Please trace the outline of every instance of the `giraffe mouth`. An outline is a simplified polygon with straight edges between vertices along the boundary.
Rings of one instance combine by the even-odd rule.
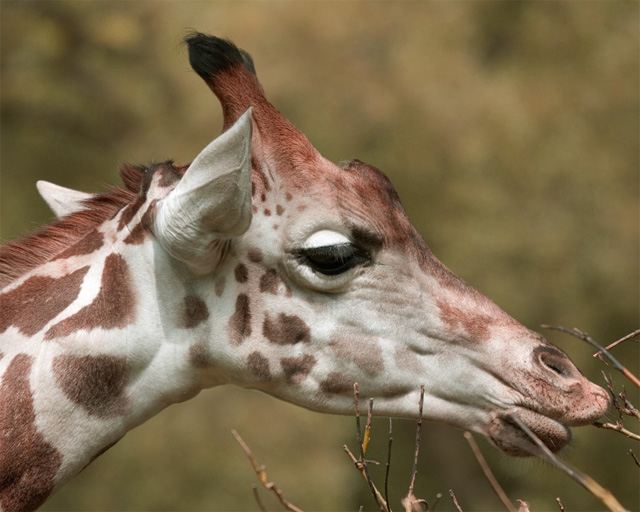
[[[571,433],[568,427],[555,420],[529,409],[519,408],[507,411],[491,413],[491,419],[487,427],[487,435],[494,445],[507,454],[513,456],[526,456],[539,455],[541,451],[532,439],[520,426],[512,416],[515,415],[540,439],[548,449],[555,453],[566,446],[571,441]]]

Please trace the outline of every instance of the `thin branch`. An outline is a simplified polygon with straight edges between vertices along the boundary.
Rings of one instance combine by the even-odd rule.
[[[485,476],[496,494],[505,507],[510,512],[516,512],[515,508],[493,474],[490,468],[480,450],[471,433],[466,431],[464,435],[472,450]]]
[[[267,478],[266,469],[264,466],[259,466],[249,447],[235,430],[232,430],[232,433],[245,452],[251,463],[260,481],[265,488],[271,491],[275,494],[282,505],[288,510],[292,512],[302,512],[302,510],[294,505],[292,503],[285,499],[280,490],[274,482],[269,482]]]
[[[376,500],[376,502],[380,503],[380,507],[381,512],[391,512],[386,501],[384,499],[381,494],[368,476],[364,470],[364,466],[361,461],[357,459],[350,450],[347,445],[343,445],[343,448],[351,460],[354,465],[358,470],[368,484],[372,485],[372,491]]]
[[[565,512],[565,508],[561,501],[560,497],[558,497],[557,496],[556,501],[558,504],[560,511],[561,512]]]
[[[630,333],[616,341],[612,343],[606,347],[605,348],[607,351],[628,340],[632,339],[637,336],[640,335],[640,329],[638,329]],[[593,357],[599,357],[603,353],[599,351],[595,353],[594,352]]]
[[[640,466],[640,461],[638,457],[639,456],[636,456],[632,449],[629,449],[629,453],[633,459],[635,463],[639,468]]]
[[[392,434],[392,418],[389,418],[388,448],[387,453],[387,458],[385,476],[384,485],[385,499],[386,503],[389,503],[389,499],[388,486],[389,476],[391,461],[391,451],[393,439]]]
[[[386,502],[383,504],[382,496],[377,489],[372,480],[369,473],[365,456],[365,450],[362,437],[360,422],[359,395],[358,384],[354,382],[354,404],[356,419],[356,430],[357,438],[360,454],[360,458],[356,463],[356,467],[360,470],[368,484],[380,511],[384,512],[388,510]],[[372,401],[370,403],[370,409],[373,405]]]
[[[586,333],[576,328],[570,329],[572,330],[559,326],[552,326],[544,324],[540,327],[559,331],[576,337],[585,341],[601,352],[603,356],[607,358],[617,370],[621,372],[637,386],[640,387],[640,379],[625,367],[603,347],[596,342]]]
[[[406,496],[401,500],[401,504],[405,507],[405,512],[414,512],[422,510],[422,505],[427,504],[425,500],[416,498],[413,491],[418,468],[419,448],[420,448],[422,420],[424,400],[424,394],[425,388],[422,384],[421,389],[419,405],[419,416],[417,421],[415,449],[414,456],[414,461],[412,471],[412,475],[409,490]]]
[[[453,491],[454,490],[449,490],[449,494],[458,512],[463,512],[462,508],[461,508]]]
[[[267,510],[261,500],[258,491],[256,483],[252,483],[252,488],[254,497],[257,504],[261,511],[262,512],[267,512]]]
[[[557,458],[549,449],[522,421],[516,414],[509,414],[509,416],[518,426],[536,445],[541,451],[537,452],[531,451],[564,472],[592,493],[596,497],[602,501],[612,512],[625,512],[626,509],[620,504],[610,491],[604,488],[588,475],[574,468]]]
[[[530,512],[529,506],[528,505],[525,501],[518,499],[519,507],[518,512]]]
[[[623,427],[622,423],[615,423],[607,422],[603,423],[599,422],[594,422],[593,424],[595,427],[612,430],[619,432],[632,439],[640,441],[640,435],[634,433],[630,431]]]

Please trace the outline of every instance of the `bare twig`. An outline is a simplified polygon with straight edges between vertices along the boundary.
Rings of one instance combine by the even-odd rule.
[[[639,456],[636,456],[632,449],[629,449],[629,453],[634,460],[635,464],[639,467],[640,467],[640,461],[638,457]]]
[[[357,468],[361,473],[368,485],[381,512],[388,512],[388,505],[374,484],[370,476],[367,465],[367,461],[365,457],[365,450],[362,437],[360,422],[359,395],[358,384],[354,382],[354,404],[356,419],[356,430],[357,438],[360,454],[360,459],[356,460],[352,453],[348,449],[348,447],[344,447]],[[371,399],[369,406],[370,407],[368,424],[370,430],[370,417],[373,405],[373,401]]]
[[[584,487],[600,500],[613,512],[625,512],[626,509],[620,504],[610,491],[604,488],[588,475],[574,468],[557,458],[549,449],[522,421],[516,414],[509,414],[510,417],[518,426],[536,445],[540,451],[535,454],[547,461],[564,472]]]
[[[393,419],[389,418],[389,424],[388,443],[387,458],[385,476],[384,484],[385,500],[388,504],[389,502],[388,485],[390,468],[391,460],[391,451],[393,439],[392,434],[392,420]]]
[[[258,491],[256,483],[252,483],[252,488],[254,497],[256,502],[258,506],[262,512],[267,512],[267,510],[261,500]]]
[[[361,461],[357,459],[350,450],[347,445],[343,445],[343,448],[351,460],[354,465],[358,470],[368,484],[372,485],[372,491],[376,500],[376,502],[380,504],[380,510],[383,512],[390,512],[390,510],[387,503],[371,480],[368,476],[364,471],[364,467]]]
[[[510,512],[516,512],[515,508],[493,474],[481,452],[471,433],[466,431],[464,435],[472,450],[484,474],[494,491],[505,507]]]
[[[599,428],[607,429],[612,430],[619,432],[632,439],[640,441],[640,435],[634,433],[628,430],[619,422],[615,423],[607,422],[603,423],[599,422],[594,422],[593,425]]]
[[[285,499],[280,490],[274,482],[269,482],[267,478],[266,470],[265,466],[259,466],[249,447],[235,430],[232,430],[232,433],[245,452],[246,455],[249,459],[259,479],[263,486],[274,493],[282,505],[288,510],[292,512],[302,512],[302,510],[294,505],[292,503]],[[257,489],[253,494],[257,494]]]
[[[518,499],[519,507],[518,512],[530,512],[529,506],[528,505],[525,501]]]
[[[609,350],[626,341],[634,338],[635,337],[640,335],[640,329],[639,329],[630,333],[616,341],[605,347],[605,350]],[[600,357],[603,353],[599,351],[595,353],[594,352],[593,357]]]
[[[540,327],[559,331],[574,336],[587,342],[599,351],[605,357],[611,362],[614,367],[621,372],[637,386],[640,387],[640,379],[625,367],[603,347],[596,342],[586,333],[576,328],[570,329],[559,326],[553,326],[544,324]]]
[[[453,491],[454,490],[449,490],[449,494],[458,512],[463,512],[462,508],[461,508]]]
[[[560,499],[560,497],[558,497],[557,496],[556,501],[558,504],[560,511],[561,512],[565,512],[565,508]]]
[[[406,496],[401,501],[401,503],[404,507],[406,512],[414,512],[423,510],[422,505],[427,505],[425,500],[416,498],[413,491],[418,468],[418,462],[421,437],[422,418],[424,401],[424,394],[425,388],[422,384],[421,389],[419,407],[419,416],[417,421],[415,449],[414,456],[414,461],[412,471],[412,475],[409,490]]]

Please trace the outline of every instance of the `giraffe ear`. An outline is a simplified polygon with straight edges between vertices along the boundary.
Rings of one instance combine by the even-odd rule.
[[[230,238],[242,235],[248,229],[252,218],[251,187],[251,147],[253,124],[250,108],[225,132],[211,143],[197,156],[173,191],[157,204],[154,232],[159,242],[173,257],[186,263],[193,272],[202,275],[214,270],[225,254]]]
[[[63,187],[46,181],[39,180],[36,185],[39,192],[42,197],[54,213],[58,219],[66,216],[72,213],[85,209],[85,202],[94,196],[91,194]]]

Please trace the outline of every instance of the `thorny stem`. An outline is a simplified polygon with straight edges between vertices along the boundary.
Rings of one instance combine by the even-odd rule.
[[[485,476],[493,489],[505,507],[510,512],[516,512],[515,508],[493,474],[489,466],[483,456],[471,433],[466,431],[464,435],[472,450]]]
[[[558,459],[549,449],[522,421],[516,414],[511,413],[509,416],[518,426],[536,445],[540,450],[536,455],[550,463],[565,473],[576,481],[604,503],[612,512],[625,512],[626,510],[617,500],[610,491],[604,488],[588,475],[572,467],[568,464]]]
[[[379,501],[381,505],[381,512],[390,512],[390,510],[387,503],[381,495],[371,480],[365,473],[361,461],[357,459],[350,450],[347,445],[343,445],[343,449],[347,454],[351,460],[355,467],[356,467],[367,483],[371,482],[371,486],[373,486],[373,492],[377,502]]]
[[[560,326],[553,326],[544,324],[540,327],[559,331],[576,337],[585,341],[597,349],[605,357],[611,362],[614,367],[621,372],[637,386],[640,387],[640,379],[625,367],[603,347],[596,342],[586,333],[576,328],[570,329]]]
[[[288,510],[292,512],[303,512],[303,511],[284,498],[281,491],[274,482],[268,482],[267,478],[266,469],[264,466],[259,466],[249,447],[240,436],[237,431],[232,430],[232,433],[245,452],[251,463],[260,481],[265,488],[271,491],[275,494],[282,505]],[[257,488],[254,492],[254,495],[257,495]],[[258,504],[262,507],[259,501]]]

